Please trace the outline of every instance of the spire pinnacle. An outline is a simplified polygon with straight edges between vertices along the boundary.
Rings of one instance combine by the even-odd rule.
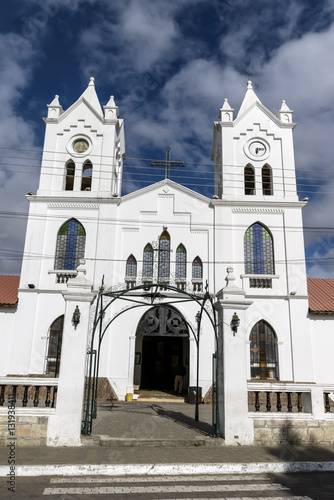
[[[246,93],[244,98],[237,116],[238,117],[240,116],[256,102],[261,102],[257,96],[253,89],[252,82],[250,79],[247,82],[247,88]]]

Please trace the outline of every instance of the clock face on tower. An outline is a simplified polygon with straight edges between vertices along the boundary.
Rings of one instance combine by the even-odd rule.
[[[269,145],[264,140],[255,138],[250,140],[244,145],[244,151],[247,156],[252,159],[259,160],[265,159],[269,156],[270,150]]]
[[[250,143],[248,147],[249,149],[249,151],[252,155],[257,157],[261,157],[265,155],[267,149],[265,144],[259,141],[254,141]]]

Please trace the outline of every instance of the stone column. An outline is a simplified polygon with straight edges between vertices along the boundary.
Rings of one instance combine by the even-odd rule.
[[[135,352],[135,348],[136,336],[130,336],[129,339],[129,352],[128,373],[128,377],[126,393],[127,393],[131,391],[132,395],[134,392],[134,372]]]
[[[219,344],[218,348],[219,358],[219,374],[218,395],[221,433],[227,445],[242,445],[253,444],[254,436],[253,420],[248,415],[247,365],[245,311],[253,302],[245,300],[245,292],[234,284],[233,268],[228,268],[227,286],[218,293],[215,306],[219,316]],[[236,332],[232,331],[231,322],[234,312],[239,316],[240,324]]]
[[[77,277],[67,282],[68,290],[63,292],[65,303],[65,311],[62,346],[58,384],[58,389],[55,415],[49,417],[47,436],[47,446],[80,446],[82,412],[84,391],[86,359],[90,312],[90,308],[95,296],[91,291],[92,285],[84,276],[86,271],[83,267],[84,261],[80,261]],[[77,305],[80,312],[80,322],[75,326],[73,322],[73,315]]]

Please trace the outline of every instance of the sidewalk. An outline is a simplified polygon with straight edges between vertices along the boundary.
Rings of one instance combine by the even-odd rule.
[[[118,403],[99,406],[98,416],[93,425],[93,435],[84,439],[89,445],[75,448],[33,447],[16,446],[16,474],[28,476],[41,475],[127,475],[140,474],[163,475],[235,473],[323,471],[334,471],[334,446],[275,446],[271,447],[249,446],[224,446],[223,440],[209,437],[211,430],[211,405],[200,405],[200,422],[194,422],[194,413],[195,409],[194,405],[162,403]],[[0,450],[0,476],[8,475],[8,463],[9,449],[3,446]]]

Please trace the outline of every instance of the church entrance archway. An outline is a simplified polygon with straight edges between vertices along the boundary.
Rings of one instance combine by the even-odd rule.
[[[156,306],[148,310],[142,317],[139,322],[136,333],[136,351],[135,362],[134,383],[142,389],[152,389],[169,391],[173,390],[174,379],[176,370],[179,364],[185,365],[187,372],[184,382],[184,387],[187,387],[189,375],[189,336],[188,327],[182,315],[175,309],[171,307],[161,306]]]

